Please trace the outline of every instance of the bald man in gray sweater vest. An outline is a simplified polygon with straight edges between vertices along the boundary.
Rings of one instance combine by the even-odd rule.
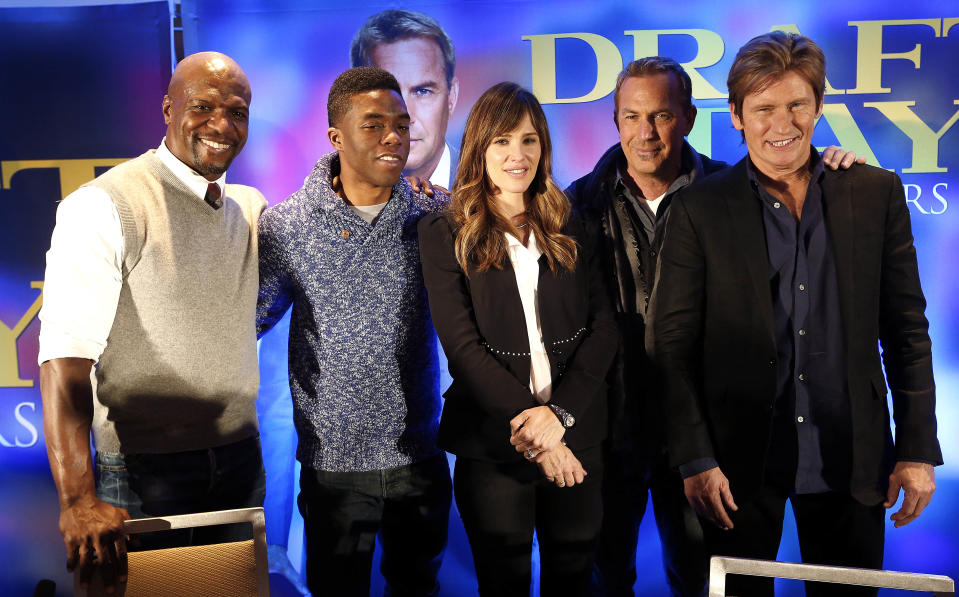
[[[241,67],[225,55],[208,52],[189,56],[177,66],[162,105],[167,132],[159,147],[116,167],[72,193],[60,205],[47,259],[39,359],[47,451],[60,502],[60,529],[64,536],[69,570],[79,566],[83,582],[99,566],[108,586],[126,575],[126,560],[122,526],[124,519],[262,505],[264,488],[255,406],[258,382],[254,318],[257,289],[257,219],[267,203],[255,188],[225,184],[225,171],[246,142],[251,92]],[[180,536],[176,543],[197,543],[236,538],[230,528],[217,536]],[[88,446],[92,429],[96,451],[96,475]]]

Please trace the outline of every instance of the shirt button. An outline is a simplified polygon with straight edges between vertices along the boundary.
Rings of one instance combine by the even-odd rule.
[[[345,229],[343,231],[342,229],[341,235],[343,239],[347,239],[350,235],[350,234],[349,230]]]
[[[804,418],[803,416],[799,416],[797,419],[797,420],[799,423],[803,423],[804,422]]]
[[[801,283],[800,283],[798,287],[800,291],[804,291],[805,289],[805,285]]]
[[[774,208],[778,209],[781,207],[781,203],[779,202],[774,202],[773,205]]]
[[[803,373],[800,373],[798,377],[799,380],[801,381],[805,381],[805,377]]]
[[[805,336],[806,334],[806,333],[805,329],[800,329],[798,332],[799,335],[801,336]]]

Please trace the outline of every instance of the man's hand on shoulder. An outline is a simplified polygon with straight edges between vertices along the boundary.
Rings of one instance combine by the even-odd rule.
[[[438,185],[434,185],[427,179],[421,179],[415,176],[409,176],[405,178],[410,184],[414,192],[422,192],[431,197],[434,197],[434,189],[439,191],[447,196],[451,195],[450,191],[443,187]]]
[[[123,521],[130,519],[127,511],[92,497],[82,499],[71,505],[62,507],[59,522],[60,530],[63,536],[67,554],[67,569],[72,572],[79,567],[81,584],[87,587],[95,568],[100,568],[105,587],[111,593],[116,583],[125,581],[127,576],[126,540],[123,533]]]
[[[738,507],[733,500],[728,480],[718,466],[702,472],[691,476],[684,479],[685,494],[691,506],[700,516],[709,520],[723,530],[733,529],[733,524],[727,512],[737,511]]]
[[[930,502],[936,487],[934,469],[933,465],[920,462],[901,461],[896,463],[895,467],[889,478],[890,483],[887,493],[887,499],[883,506],[888,509],[893,507],[898,500],[900,487],[903,491],[903,503],[899,510],[890,516],[890,520],[894,521],[896,528],[902,527],[919,517],[923,510]]]
[[[825,165],[833,170],[844,169],[849,169],[854,163],[863,164],[867,163],[865,157],[858,157],[854,151],[845,151],[840,147],[831,145],[822,152],[822,158]]]

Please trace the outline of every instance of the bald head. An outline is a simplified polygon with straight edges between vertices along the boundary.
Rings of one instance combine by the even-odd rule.
[[[247,78],[238,64],[226,55],[216,52],[201,52],[186,57],[176,67],[163,100],[163,114],[167,125],[166,146],[176,157],[209,180],[216,180],[224,173],[246,142],[251,92]]]

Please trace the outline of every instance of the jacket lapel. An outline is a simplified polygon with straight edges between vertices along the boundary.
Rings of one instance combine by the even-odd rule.
[[[773,323],[772,302],[769,279],[769,265],[762,211],[762,207],[749,181],[746,166],[747,157],[734,166],[731,175],[731,182],[724,196],[731,224],[731,231],[737,245],[741,261],[746,268],[751,290],[756,300],[752,303],[757,310],[762,324],[769,338],[770,346],[775,347],[775,332]]]
[[[855,270],[854,257],[854,239],[855,225],[853,211],[850,177],[841,172],[831,171],[827,169],[824,174],[822,185],[824,216],[832,248],[836,271],[841,313],[845,337],[851,337],[851,318],[854,311]]]
[[[516,279],[516,275],[509,258],[504,260],[502,269],[491,268],[483,272],[471,272],[472,284],[480,282],[486,286],[486,290],[474,294],[474,300],[481,298],[488,302],[487,311],[495,314],[500,323],[494,328],[503,335],[498,338],[485,338],[498,349],[529,352],[529,342],[524,312]],[[520,350],[525,346],[527,350]]]

